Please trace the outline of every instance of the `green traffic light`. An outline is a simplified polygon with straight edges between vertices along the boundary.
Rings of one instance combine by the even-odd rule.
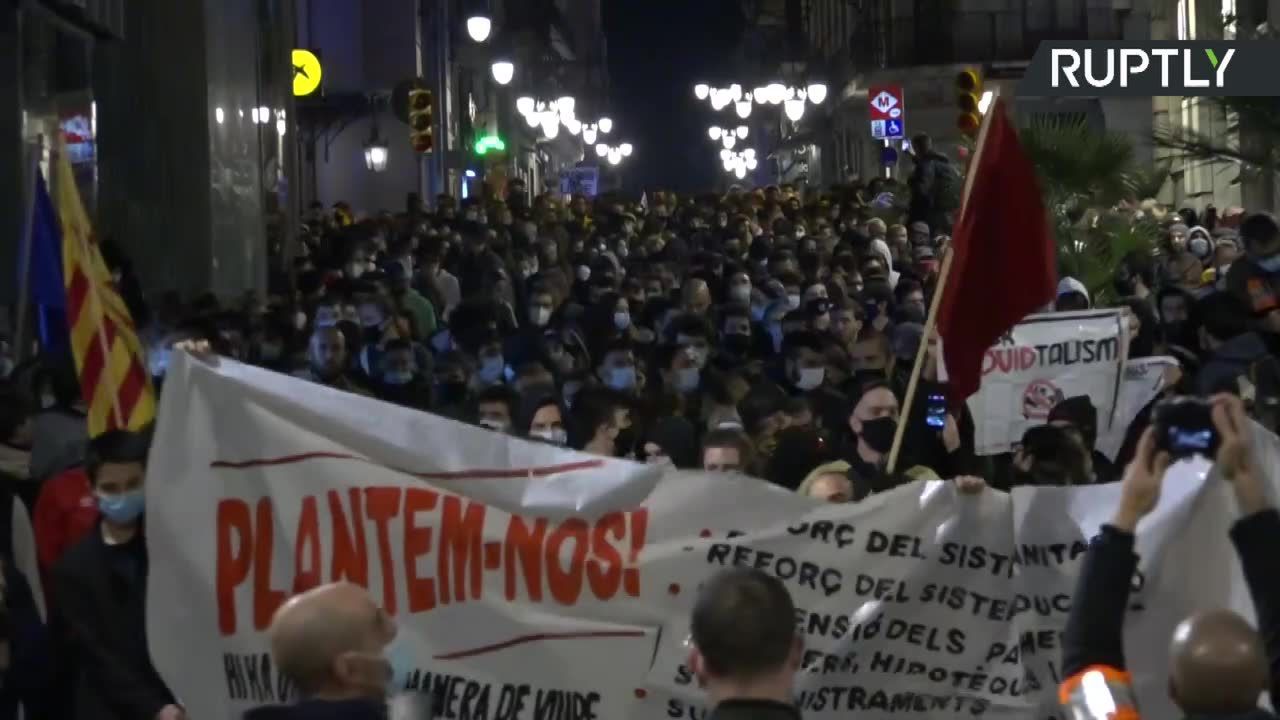
[[[495,135],[490,135],[479,138],[474,145],[475,152],[480,155],[486,154],[490,151],[505,151],[506,148],[505,143],[501,138]]]

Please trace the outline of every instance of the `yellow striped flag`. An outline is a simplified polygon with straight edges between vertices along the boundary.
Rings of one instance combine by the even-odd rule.
[[[127,307],[114,285],[81,200],[64,145],[60,143],[54,155],[54,203],[61,227],[63,272],[67,303],[66,310],[72,348],[78,370],[82,394],[88,407],[89,436],[95,437],[110,430],[140,430],[155,419],[156,399],[147,369],[146,357]]]

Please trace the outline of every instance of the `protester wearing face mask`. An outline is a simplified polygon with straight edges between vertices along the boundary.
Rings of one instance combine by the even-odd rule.
[[[864,327],[850,350],[850,354],[855,384],[868,379],[876,379],[888,381],[893,374],[894,358],[889,337],[869,327]]]
[[[508,433],[512,432],[519,402],[519,398],[513,390],[503,385],[487,387],[478,394],[477,399],[476,421],[479,426],[498,433]]]
[[[734,271],[727,274],[727,301],[746,307],[750,307],[752,303],[752,282],[747,273],[742,271]]]
[[[477,353],[477,362],[472,384],[477,390],[505,383],[507,369],[501,342],[495,337],[491,337],[481,344]]]
[[[109,431],[92,440],[86,460],[86,468],[101,517],[98,527],[68,551],[55,568],[54,579],[60,616],[70,628],[70,641],[79,660],[74,702],[76,718],[102,720],[149,718],[160,720],[181,720],[187,716],[149,660],[145,615],[148,557],[143,528],[145,467],[151,432]]]
[[[453,419],[470,420],[468,414],[473,406],[473,395],[469,379],[473,373],[473,365],[469,357],[460,351],[450,351],[436,356],[432,375],[433,391],[433,412]]]
[[[381,399],[403,406],[427,411],[431,402],[431,390],[418,367],[417,359],[412,346],[407,340],[397,339],[388,342],[381,357],[377,393]]]
[[[696,350],[689,347],[677,347],[666,348],[667,352],[660,353],[659,360],[662,379],[667,390],[677,396],[688,398],[696,395],[701,385],[701,374],[700,359]],[[661,362],[665,359],[669,360],[665,363]]]
[[[630,395],[634,395],[640,390],[636,359],[630,345],[624,342],[617,342],[604,349],[597,372],[599,381],[607,387],[619,393]]]
[[[783,363],[784,385],[793,396],[807,398],[820,421],[820,427],[827,429],[839,429],[849,414],[849,401],[843,394],[826,386],[826,360],[824,343],[820,335],[809,331],[787,334],[784,343]]]
[[[297,690],[301,698],[293,705],[266,706],[248,711],[244,720],[385,720],[389,717],[417,717],[430,714],[423,697],[404,696],[417,663],[409,632],[398,629],[395,621],[359,585],[339,581],[317,587],[288,599],[275,613],[268,631],[273,665]],[[401,715],[389,713],[389,702],[418,704]]]
[[[855,480],[855,499],[860,499],[867,494],[888,489],[893,484],[884,471],[893,442],[899,417],[899,402],[887,382],[871,380],[860,387],[861,392],[847,423],[854,437],[853,445],[847,459],[852,467],[851,475]]]
[[[1280,228],[1269,214],[1259,213],[1248,217],[1240,224],[1239,232],[1246,254],[1232,263],[1227,275],[1227,287],[1229,292],[1250,309],[1257,330],[1262,332],[1273,352],[1280,346],[1280,251]]]
[[[568,438],[565,420],[565,413],[559,402],[554,397],[545,397],[534,403],[532,412],[529,417],[526,429],[528,438],[558,447],[568,447]]]

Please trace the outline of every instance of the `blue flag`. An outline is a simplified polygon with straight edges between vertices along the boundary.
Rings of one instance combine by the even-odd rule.
[[[29,286],[42,351],[60,351],[69,347],[69,333],[66,317],[66,295],[63,277],[62,248],[62,236],[59,220],[42,174],[37,174],[37,179],[31,228],[30,259],[19,264],[19,268],[27,268],[29,272]]]

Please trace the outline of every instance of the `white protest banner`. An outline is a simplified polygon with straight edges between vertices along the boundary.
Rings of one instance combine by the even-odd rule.
[[[1009,452],[1028,428],[1045,423],[1053,406],[1066,398],[1088,395],[1097,411],[1099,436],[1111,431],[1123,376],[1128,329],[1117,310],[1105,310],[1074,313],[1052,313],[1029,316],[1013,328],[987,351],[983,364],[981,387],[967,402],[975,423],[975,450],[980,456]]]
[[[1124,442],[1126,434],[1137,415],[1169,385],[1170,371],[1180,368],[1177,359],[1169,355],[1129,359],[1125,365],[1120,392],[1116,407],[1115,419],[1109,430],[1099,429],[1096,445],[1096,449],[1110,459],[1114,461]]]
[[[700,694],[685,665],[689,610],[701,580],[732,564],[754,566],[783,580],[794,597],[807,651],[796,698],[807,718],[1062,718],[1053,703],[1060,672],[1061,635],[1086,541],[1115,509],[1119,487],[1027,488],[958,498],[949,483],[913,483],[855,505],[824,505],[743,477],[684,472],[657,477],[653,468],[535,445],[224,360],[215,368],[178,354],[167,377],[147,480],[148,634],[155,665],[195,720],[237,718],[248,707],[291,700],[288,683],[273,671],[265,631],[275,608],[294,590],[341,578],[361,583],[408,635],[418,669],[411,684],[435,692],[440,720],[599,720],[619,718],[704,718]],[[1174,623],[1195,608],[1248,603],[1226,531],[1232,516],[1223,484],[1203,479],[1208,463],[1188,461],[1172,469],[1156,511],[1139,529],[1140,564],[1127,618],[1127,645],[1145,714],[1168,715],[1164,655]],[[1261,467],[1276,468],[1274,452]]]

